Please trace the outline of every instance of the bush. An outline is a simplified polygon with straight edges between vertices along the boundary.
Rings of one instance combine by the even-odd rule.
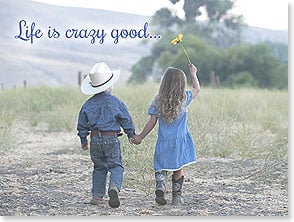
[[[243,87],[248,88],[253,87],[257,87],[257,83],[255,79],[253,77],[249,72],[243,71],[245,72],[238,72],[240,73],[230,75],[227,80],[224,84],[225,85],[234,88],[238,88]]]

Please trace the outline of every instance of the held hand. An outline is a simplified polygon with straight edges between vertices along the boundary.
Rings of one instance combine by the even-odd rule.
[[[196,66],[193,64],[189,64],[189,68],[190,72],[191,75],[196,74],[198,70]]]
[[[81,148],[84,150],[88,150],[89,148],[88,149],[88,144],[81,144]]]
[[[130,139],[130,143],[133,144],[137,145],[141,143],[142,140],[140,136],[139,135],[135,135]]]
[[[128,139],[130,144],[134,145],[133,137]]]

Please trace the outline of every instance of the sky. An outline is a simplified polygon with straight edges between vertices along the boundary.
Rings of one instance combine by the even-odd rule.
[[[245,21],[248,25],[253,26],[277,30],[288,30],[288,14],[289,2],[286,0],[236,0],[235,7],[232,11],[237,14],[241,14],[245,17]],[[154,14],[157,10],[163,7],[168,7],[172,9],[177,12],[180,17],[183,16],[183,9],[182,11],[183,0],[175,6],[168,0],[150,0],[146,1],[140,0],[33,0],[36,1],[56,5],[76,7],[94,8],[130,13],[150,16]]]

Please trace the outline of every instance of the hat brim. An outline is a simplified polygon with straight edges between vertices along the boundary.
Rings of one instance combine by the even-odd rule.
[[[94,87],[91,85],[91,81],[89,75],[89,73],[82,82],[81,85],[81,89],[82,93],[87,94],[85,95],[89,95],[96,94],[102,92],[106,90],[110,87],[114,85],[118,80],[120,75],[120,68],[116,70],[113,70],[112,72],[113,76],[109,81],[102,85],[98,87]]]

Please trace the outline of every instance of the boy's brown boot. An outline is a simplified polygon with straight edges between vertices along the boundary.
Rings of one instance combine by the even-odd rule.
[[[156,197],[155,200],[158,204],[163,205],[165,205],[167,202],[165,198],[165,189],[166,175],[166,171],[155,172],[156,185],[156,189],[155,193]]]
[[[183,176],[177,180],[174,179],[174,176],[172,176],[172,205],[181,205],[183,203],[182,200],[181,195],[182,197],[182,187],[184,179],[184,176]]]
[[[104,204],[104,200],[103,197],[95,196],[93,196],[90,202],[90,204],[95,205],[99,205]]]
[[[118,208],[120,205],[119,195],[119,191],[118,191],[117,187],[111,187],[108,192],[109,198],[110,198],[109,201],[109,206],[113,208]]]

